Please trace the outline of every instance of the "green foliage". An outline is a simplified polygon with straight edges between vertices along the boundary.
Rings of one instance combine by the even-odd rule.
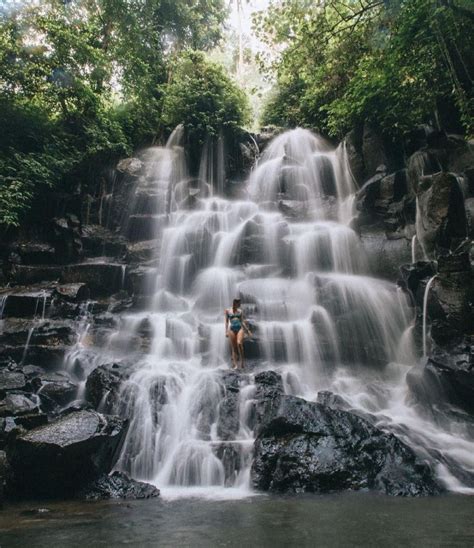
[[[177,61],[170,83],[166,86],[163,108],[163,120],[169,129],[183,123],[188,139],[196,143],[203,144],[207,136],[217,136],[221,130],[232,132],[248,121],[248,103],[245,95],[227,75],[222,67],[206,60],[205,56],[201,53],[193,51],[188,51]]]
[[[448,117],[446,105],[456,105],[458,121],[462,123],[467,134],[474,132],[472,88],[474,37],[472,31],[473,13],[458,3],[433,0],[325,0],[319,3],[296,0],[274,2],[265,16],[260,14],[255,23],[258,31],[269,44],[278,43],[284,52],[272,64],[263,56],[261,60],[268,70],[276,71],[278,84],[277,95],[271,99],[264,112],[263,123],[312,126],[332,136],[339,137],[356,125],[366,121],[377,123],[386,134],[400,134],[420,123],[442,121]],[[448,122],[455,128],[456,119]]]
[[[57,188],[68,190],[81,186],[93,185],[107,167],[118,157],[131,152],[135,147],[152,142],[165,130],[162,117],[163,95],[169,76],[169,58],[185,47],[210,48],[217,43],[226,14],[225,0],[76,0],[45,0],[39,3],[23,3],[21,9],[0,10],[0,179],[0,226],[19,225],[37,196],[48,189]]]

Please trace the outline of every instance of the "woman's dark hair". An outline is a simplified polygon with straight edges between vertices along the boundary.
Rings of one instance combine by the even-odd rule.
[[[241,299],[237,298],[233,300],[233,306],[237,305],[241,303]]]

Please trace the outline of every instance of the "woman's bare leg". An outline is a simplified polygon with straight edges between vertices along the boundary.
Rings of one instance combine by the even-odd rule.
[[[233,369],[237,369],[237,337],[235,333],[231,330],[229,328],[228,335],[228,336],[231,348],[232,363],[232,367]]]
[[[243,369],[244,367],[244,353],[243,346],[244,334],[244,330],[242,329],[241,328],[237,334],[237,344],[240,360],[240,368]]]

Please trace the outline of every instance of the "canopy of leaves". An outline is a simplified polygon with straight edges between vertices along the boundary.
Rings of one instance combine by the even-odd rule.
[[[48,188],[56,187],[69,190],[78,186],[91,185],[117,157],[131,152],[132,148],[152,142],[160,136],[166,128],[162,118],[163,95],[169,76],[170,61],[180,50],[190,47],[209,49],[217,43],[227,11],[224,0],[68,0],[45,0],[39,3],[23,3],[21,9],[0,10],[0,162],[0,226],[17,226],[37,197]]]
[[[163,121],[170,129],[182,123],[189,140],[201,144],[205,142],[207,136],[214,137],[218,135],[220,131],[231,132],[247,122],[249,109],[246,96],[228,76],[220,65],[207,61],[201,52],[190,51],[181,56],[178,60],[170,82],[166,87],[163,105]]]
[[[266,106],[262,123],[290,126],[295,125],[310,126],[337,138],[358,124],[368,121],[378,124],[388,134],[400,134],[418,124],[426,122],[444,125],[452,131],[463,131],[473,135],[473,115],[474,35],[471,30],[474,13],[464,2],[433,0],[322,0],[317,2],[302,0],[273,1],[268,11],[257,16],[255,22],[256,30],[269,45],[279,46],[280,55],[272,63],[261,55],[262,65],[277,75],[277,90]]]

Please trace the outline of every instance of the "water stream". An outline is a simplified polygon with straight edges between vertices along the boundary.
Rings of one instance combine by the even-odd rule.
[[[351,226],[355,189],[343,146],[335,148],[307,130],[297,129],[276,137],[265,150],[238,198],[226,199],[222,171],[222,142],[213,153],[206,147],[199,180],[188,177],[179,128],[165,147],[156,147],[147,153],[146,190],[156,196],[156,237],[161,243],[149,310],[122,316],[120,326],[99,351],[94,364],[133,357],[136,365],[128,381],[123,384],[118,412],[130,417],[130,427],[116,468],[161,487],[164,497],[225,492],[227,497],[248,495],[254,435],[249,415],[254,392],[253,375],[242,375],[239,405],[239,430],[233,439],[223,438],[217,425],[225,391],[222,372],[230,367],[229,350],[224,334],[224,310],[239,295],[252,328],[254,353],[248,371],[274,369],[282,374],[286,391],[313,401],[320,390],[330,390],[342,396],[351,408],[371,415],[378,426],[396,433],[424,457],[439,463],[439,475],[450,489],[466,492],[472,487],[474,444],[460,425],[441,426],[420,415],[410,402],[404,376],[419,357],[412,337],[414,313],[406,294],[391,283],[371,277],[363,246]],[[239,464],[229,473],[222,460],[222,451],[231,443]],[[134,342],[145,324],[150,335],[149,350],[138,351]]]

